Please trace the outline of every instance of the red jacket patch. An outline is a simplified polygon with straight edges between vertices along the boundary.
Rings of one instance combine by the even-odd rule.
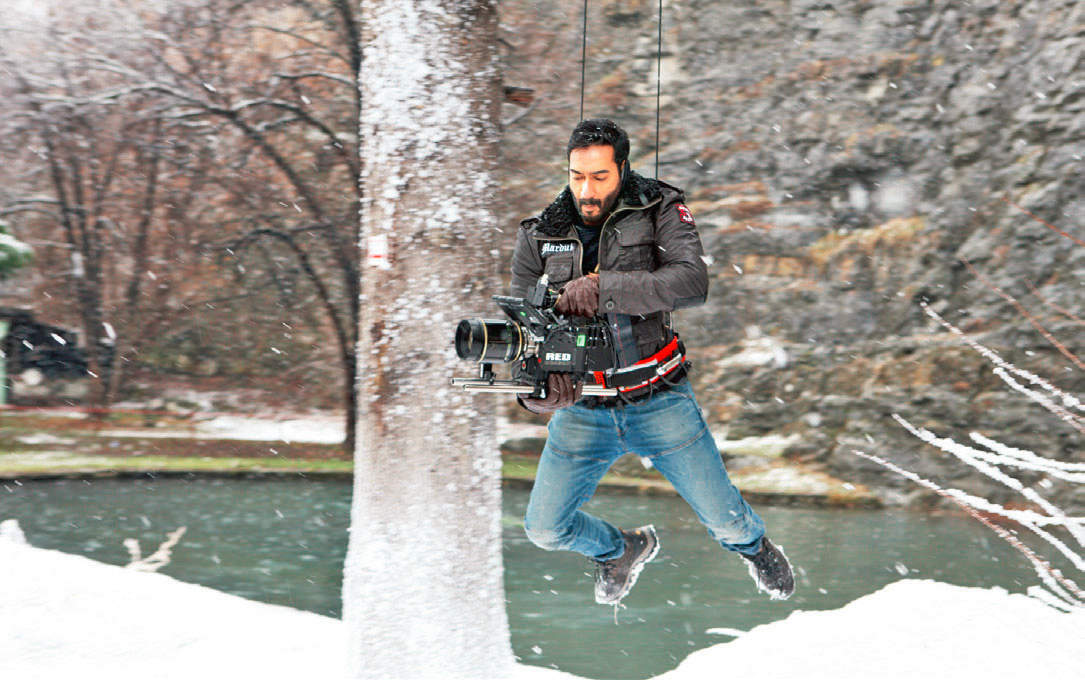
[[[691,212],[685,205],[678,203],[676,207],[682,222],[692,225],[694,225],[694,219]]]

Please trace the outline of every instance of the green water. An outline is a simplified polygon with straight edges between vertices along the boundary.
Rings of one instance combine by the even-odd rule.
[[[514,651],[527,664],[555,667],[588,678],[647,678],[675,667],[688,653],[731,638],[705,633],[710,628],[748,628],[785,617],[794,610],[834,609],[900,578],[929,578],[961,585],[1002,586],[1019,593],[1036,578],[1016,552],[974,521],[954,515],[931,515],[900,511],[848,511],[760,508],[771,533],[796,566],[798,586],[793,599],[780,604],[757,594],[743,562],[713,544],[681,499],[600,495],[587,508],[625,527],[654,522],[663,547],[619,612],[594,604],[589,562],[573,554],[541,552],[525,539],[519,522],[527,501],[526,491],[506,490],[504,505],[504,546],[509,617]],[[100,561],[122,565],[129,560],[122,539],[136,537],[147,555],[177,526],[189,527],[164,574],[245,597],[339,617],[342,566],[346,548],[351,486],[346,481],[165,479],[161,480],[104,480],[4,483],[0,487],[0,519],[16,518],[33,545],[86,555]]]

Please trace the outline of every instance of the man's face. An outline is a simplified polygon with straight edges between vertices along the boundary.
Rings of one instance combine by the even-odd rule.
[[[569,186],[579,212],[585,224],[594,226],[601,224],[617,202],[621,181],[619,166],[615,163],[613,148],[609,145],[596,145],[575,149],[569,154]]]

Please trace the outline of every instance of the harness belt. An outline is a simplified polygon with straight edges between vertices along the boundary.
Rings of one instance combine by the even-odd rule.
[[[674,334],[672,340],[655,354],[624,368],[593,372],[596,384],[617,389],[619,393],[626,393],[645,387],[665,378],[683,365],[685,358],[684,346],[679,340],[678,335]]]

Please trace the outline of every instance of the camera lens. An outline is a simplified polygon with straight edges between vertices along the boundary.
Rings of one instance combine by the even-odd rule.
[[[461,359],[482,362],[510,362],[519,358],[523,350],[524,336],[521,326],[513,322],[501,320],[468,319],[460,322],[457,327],[455,335],[455,343],[457,354]]]
[[[457,354],[461,359],[477,361],[481,358],[485,344],[485,332],[480,320],[476,319],[463,320],[458,324],[455,335],[455,343]]]

